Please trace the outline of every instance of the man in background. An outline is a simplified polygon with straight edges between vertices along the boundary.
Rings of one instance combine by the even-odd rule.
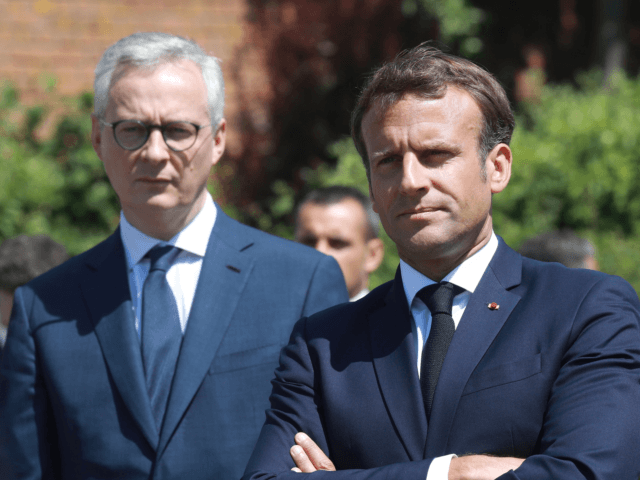
[[[10,480],[25,479],[229,480],[239,478],[263,422],[272,375],[280,350],[297,318],[349,300],[337,262],[328,256],[242,225],[228,217],[214,202],[206,188],[211,169],[220,159],[225,149],[224,88],[219,62],[190,40],[162,33],[138,33],[122,39],[107,49],[96,68],[92,144],[122,205],[119,228],[107,240],[16,290],[7,341],[0,368],[0,477]]]
[[[541,261],[550,262],[557,262],[571,268],[584,268],[594,270],[599,270],[598,262],[595,257],[595,248],[591,242],[586,239],[579,237],[571,230],[564,229],[541,234],[525,241],[518,250],[520,254],[526,257]]]
[[[381,263],[384,255],[384,246],[382,240],[378,238],[379,218],[372,208],[370,199],[356,188],[344,186],[331,186],[310,191],[302,200],[297,208],[295,228],[295,240],[309,246],[336,259],[343,273],[351,302],[357,300],[368,294],[369,275],[377,269]]]
[[[21,235],[6,240],[0,244],[0,353],[4,345],[13,302],[13,297],[15,289],[25,284],[37,276],[66,261],[69,257],[64,246],[56,242],[46,235],[37,235],[33,236]]]

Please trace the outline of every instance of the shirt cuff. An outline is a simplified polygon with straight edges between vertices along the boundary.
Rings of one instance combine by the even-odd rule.
[[[448,475],[450,464],[452,458],[457,458],[457,455],[453,454],[448,455],[434,458],[431,463],[428,470],[426,480],[448,480]]]

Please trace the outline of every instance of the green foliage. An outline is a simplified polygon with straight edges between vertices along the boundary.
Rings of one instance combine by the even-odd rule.
[[[484,12],[480,9],[474,7],[466,0],[404,0],[401,6],[404,16],[415,16],[421,8],[438,20],[440,40],[448,45],[458,44],[460,53],[467,57],[473,57],[480,53],[483,48],[483,43],[479,35],[481,25],[485,18]]]
[[[46,106],[25,107],[20,104],[17,89],[7,85],[0,93],[0,241],[21,234],[36,234],[45,233],[66,246],[70,253],[76,254],[92,246],[109,234],[117,223],[119,208],[117,199],[107,180],[102,164],[94,152],[90,142],[92,97],[88,93],[65,101],[65,113],[60,117],[51,133],[41,140],[39,133],[42,123],[49,111]]]
[[[636,252],[640,251],[640,171],[638,164],[640,153],[640,80],[628,78],[622,74],[610,79],[605,89],[601,87],[601,75],[596,73],[579,77],[580,89],[567,86],[546,86],[539,104],[525,106],[511,144],[514,155],[512,175],[508,188],[494,197],[494,223],[498,232],[512,245],[519,246],[524,239],[542,232],[564,227],[573,229],[596,244],[602,270],[622,276],[640,290],[640,275]]]

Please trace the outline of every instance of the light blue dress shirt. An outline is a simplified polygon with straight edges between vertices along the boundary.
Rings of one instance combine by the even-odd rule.
[[[176,300],[182,332],[185,331],[196,289],[203,261],[217,214],[217,209],[211,197],[207,192],[205,204],[201,210],[186,227],[167,242],[156,239],[141,232],[129,223],[122,212],[120,218],[120,232],[125,251],[130,289],[134,313],[136,330],[140,337],[140,318],[142,289],[150,268],[150,261],[145,256],[149,250],[159,244],[168,244],[182,249],[172,261],[172,264],[167,273],[167,280]]]

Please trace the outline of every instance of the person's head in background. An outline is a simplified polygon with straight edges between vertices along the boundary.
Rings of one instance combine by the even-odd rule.
[[[518,251],[524,256],[537,260],[548,262],[557,262],[571,268],[584,268],[594,270],[598,270],[598,264],[595,255],[595,248],[592,243],[585,239],[577,236],[570,230],[563,229],[545,233],[537,236],[525,241]]]
[[[39,235],[33,236],[22,235],[6,240],[0,244],[0,320],[3,325],[8,325],[13,302],[13,294],[16,288],[27,283],[34,278],[67,260],[69,256],[64,247],[45,235]]]
[[[356,188],[344,186],[332,186],[311,191],[304,197],[297,208],[295,226],[295,240],[335,258],[343,272],[349,295],[352,301],[366,294],[369,280],[369,275],[377,269],[382,261],[384,253],[383,242],[378,238],[379,218],[372,208],[370,199]]]

